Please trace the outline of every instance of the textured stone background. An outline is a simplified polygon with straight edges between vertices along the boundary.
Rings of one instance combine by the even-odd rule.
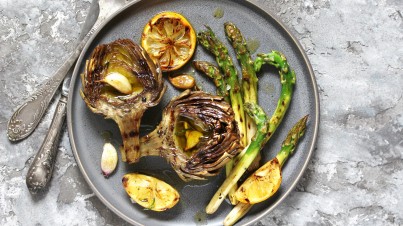
[[[280,206],[255,225],[403,225],[403,219],[403,23],[403,0],[276,0],[270,2],[272,11],[290,28],[303,45],[314,68],[320,92],[321,110],[321,124],[317,148],[307,171],[295,190]],[[28,139],[16,144],[10,143],[6,136],[6,124],[14,109],[38,87],[62,62],[65,56],[73,49],[88,8],[91,1],[67,0],[0,0],[0,154],[0,225],[125,225],[126,223],[110,211],[96,198],[82,178],[69,145],[66,131],[64,132],[50,191],[44,196],[32,197],[26,188],[25,177],[30,162],[38,149],[50,123],[51,114],[46,115],[36,131]],[[54,112],[55,103],[48,112]]]

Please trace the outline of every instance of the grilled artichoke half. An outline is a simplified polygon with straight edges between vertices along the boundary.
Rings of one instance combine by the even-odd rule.
[[[200,91],[186,91],[172,99],[163,111],[162,120],[153,132],[141,138],[141,142],[140,151],[142,156],[161,156],[167,159],[176,172],[185,182],[194,179],[206,179],[206,177],[216,175],[223,166],[239,152],[239,132],[234,117],[234,112],[228,103],[221,97],[213,95]]]
[[[95,113],[101,114],[107,118],[112,119],[118,124],[123,141],[123,147],[121,147],[122,156],[122,160],[129,163],[137,162],[140,156],[139,147],[139,130],[141,117],[147,108],[157,105],[160,101],[166,89],[158,63],[156,64],[139,45],[128,39],[120,39],[108,44],[102,44],[97,46],[93,51],[89,60],[86,61],[85,71],[81,74],[82,86],[81,95],[87,106]]]

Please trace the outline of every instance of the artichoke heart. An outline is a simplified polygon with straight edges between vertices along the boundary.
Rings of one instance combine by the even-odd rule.
[[[81,95],[86,104],[92,112],[100,114],[107,118],[114,120],[118,124],[123,141],[123,147],[121,147],[122,156],[122,160],[131,163],[137,162],[140,157],[139,146],[139,130],[141,117],[147,108],[157,105],[160,101],[166,89],[162,77],[162,73],[158,63],[155,63],[141,47],[129,39],[120,39],[113,42],[96,46],[86,64],[85,70],[81,75],[82,86]]]
[[[177,173],[184,181],[188,181],[192,179],[206,179],[206,177],[217,175],[221,168],[240,151],[239,137],[240,137],[238,128],[234,118],[234,112],[228,103],[221,97],[213,95],[200,91],[186,91],[172,99],[163,111],[162,120],[155,130],[149,134],[141,138],[141,144],[140,148],[141,156],[147,156],[151,155],[165,157]]]

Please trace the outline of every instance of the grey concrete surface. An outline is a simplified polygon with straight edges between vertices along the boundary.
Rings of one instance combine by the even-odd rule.
[[[320,132],[316,150],[307,170],[295,190],[281,205],[255,225],[403,225],[403,28],[403,0],[277,0],[268,2],[272,11],[291,29],[305,49],[314,69],[320,93],[321,109]],[[57,164],[49,190],[44,196],[32,197],[25,186],[25,177],[29,164],[40,145],[49,125],[55,106],[54,102],[37,129],[28,139],[18,143],[10,143],[6,136],[7,122],[15,108],[39,86],[62,62],[66,55],[73,49],[91,1],[67,0],[0,0],[0,154],[0,225],[126,225],[126,223],[104,206],[92,192],[82,177],[73,157],[66,131],[64,131],[57,160]]]

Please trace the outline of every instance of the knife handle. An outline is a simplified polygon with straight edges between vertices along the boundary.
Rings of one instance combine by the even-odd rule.
[[[11,117],[8,123],[7,135],[10,141],[18,141],[23,139],[29,136],[35,129],[39,123],[47,109],[53,97],[61,83],[69,71],[72,67],[77,58],[87,42],[94,31],[93,28],[81,41],[65,62],[59,68],[40,88],[17,109]]]
[[[61,96],[56,108],[54,117],[53,118],[48,132],[45,138],[28,171],[26,178],[26,182],[27,186],[31,193],[35,194],[39,191],[44,189],[47,185],[51,178],[56,159],[58,147],[61,130],[63,126],[66,115],[67,101],[67,97]]]

